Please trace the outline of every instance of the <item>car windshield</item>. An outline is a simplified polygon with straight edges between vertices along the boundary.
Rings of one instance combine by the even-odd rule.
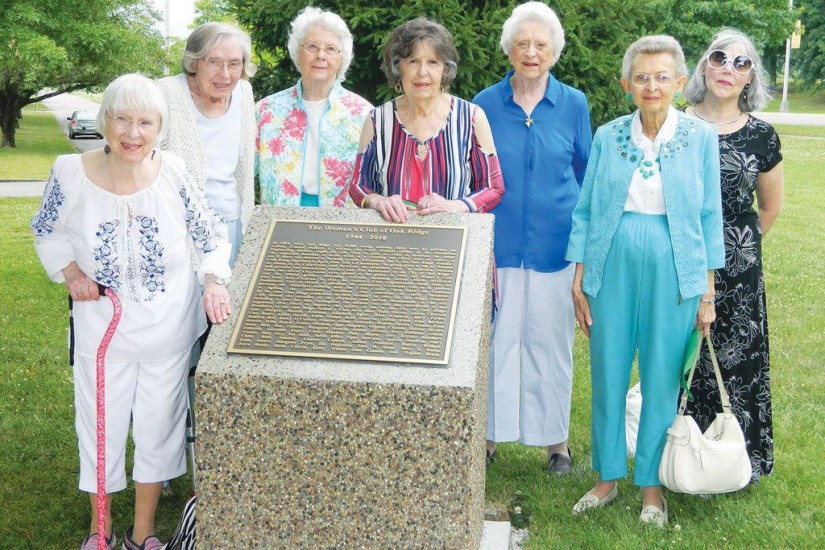
[[[91,111],[84,112],[80,112],[76,115],[76,119],[80,121],[87,122],[94,122],[97,117],[97,112]]]

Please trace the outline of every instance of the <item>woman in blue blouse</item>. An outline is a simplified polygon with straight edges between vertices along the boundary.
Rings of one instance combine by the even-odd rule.
[[[473,100],[486,111],[498,152],[507,192],[495,210],[495,256],[497,267],[499,298],[492,343],[488,406],[488,464],[492,459],[496,442],[515,441],[548,448],[548,468],[559,475],[572,471],[567,443],[572,389],[572,347],[576,321],[570,292],[575,268],[564,259],[571,226],[571,217],[583,178],[592,140],[587,101],[581,92],[559,82],[549,72],[564,48],[564,32],[556,13],[542,2],[528,2],[517,7],[504,25],[500,44],[513,66],[502,81],[482,91]]]
[[[662,527],[667,520],[667,508],[657,473],[668,428],[675,415],[683,352],[694,325],[707,333],[714,318],[714,269],[724,267],[717,132],[712,126],[675,110],[670,104],[688,80],[682,47],[670,36],[648,36],[635,41],[624,55],[621,83],[638,110],[598,128],[579,200],[573,214],[573,225],[566,257],[577,264],[572,293],[579,325],[590,340],[592,391],[592,467],[600,474],[596,485],[572,508],[575,515],[607,504],[617,497],[617,480],[627,475],[624,409],[633,358],[637,355],[643,400],[636,450],[634,483],[642,489],[643,505],[640,520]]]

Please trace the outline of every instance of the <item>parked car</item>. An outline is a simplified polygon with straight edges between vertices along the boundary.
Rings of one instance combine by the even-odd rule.
[[[96,125],[97,111],[74,111],[72,115],[66,119],[69,121],[68,128],[68,135],[70,139],[74,139],[79,136],[85,135],[103,139],[103,135],[99,133]]]

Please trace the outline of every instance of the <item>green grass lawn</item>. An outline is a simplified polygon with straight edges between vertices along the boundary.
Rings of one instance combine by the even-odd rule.
[[[614,505],[577,518],[571,515],[572,504],[592,486],[596,476],[590,469],[590,390],[587,346],[580,333],[576,339],[574,393],[571,426],[571,445],[575,466],[574,475],[559,479],[544,472],[546,452],[514,444],[502,444],[487,477],[487,507],[505,511],[516,493],[521,493],[523,513],[530,521],[527,548],[825,548],[824,478],[825,424],[822,413],[825,390],[825,305],[823,237],[825,189],[821,183],[825,167],[825,128],[778,127],[782,138],[786,180],[786,208],[763,244],[771,337],[776,474],[744,492],[707,499],[669,494],[671,521],[665,531],[642,527],[638,521],[640,495],[628,480],[619,484],[620,496]],[[0,279],[4,282],[0,300],[0,476],[0,547],[4,550],[73,548],[81,543],[90,523],[88,499],[76,489],[78,461],[73,422],[73,396],[71,372],[66,359],[66,290],[47,280],[34,251],[27,223],[38,205],[38,199],[0,198]],[[162,499],[158,515],[158,533],[164,541],[170,536],[190,489],[185,477],[175,481],[175,495]],[[115,524],[120,534],[129,525],[134,494],[131,488],[115,498]]]
[[[788,99],[789,111],[792,113],[825,113],[825,91],[821,90],[817,91],[798,91],[791,88],[788,93]],[[779,109],[782,97],[782,88],[780,84],[774,95],[773,99],[765,106],[764,111],[773,112],[779,112]]]
[[[38,107],[31,106],[24,110],[20,126],[15,135],[17,148],[0,148],[0,180],[44,180],[48,179],[51,168],[57,155],[76,152],[68,138],[61,132],[53,113],[37,111]]]

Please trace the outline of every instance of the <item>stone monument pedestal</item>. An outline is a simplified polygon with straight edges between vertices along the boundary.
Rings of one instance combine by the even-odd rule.
[[[197,372],[196,385],[198,505],[197,510],[198,546],[205,549],[232,546],[239,548],[478,548],[481,540],[484,504],[486,411],[493,233],[493,216],[446,214],[412,218],[415,225],[464,226],[468,228],[450,360],[447,366],[272,356],[227,354],[229,338],[272,219],[329,222],[383,223],[377,212],[354,209],[329,209],[258,207],[245,237],[231,286],[233,316],[229,323],[213,328]]]

